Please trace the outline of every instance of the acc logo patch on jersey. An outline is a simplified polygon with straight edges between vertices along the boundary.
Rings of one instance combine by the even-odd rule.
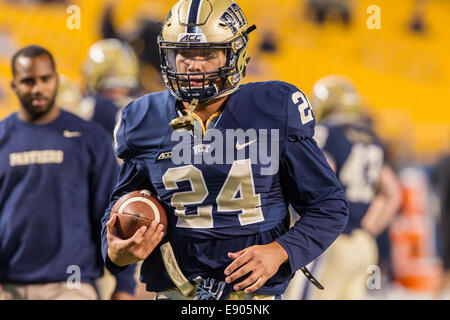
[[[165,152],[161,153],[158,157],[157,160],[161,160],[170,159],[172,156],[172,152]]]
[[[181,33],[178,38],[178,42],[185,42],[202,43],[207,42],[206,36],[202,33]]]

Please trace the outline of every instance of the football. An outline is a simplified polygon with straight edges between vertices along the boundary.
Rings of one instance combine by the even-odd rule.
[[[167,224],[167,218],[166,213],[159,200],[152,196],[148,190],[138,190],[126,194],[117,200],[112,209],[110,214],[117,214],[116,229],[119,235],[123,239],[130,239],[140,227],[145,226],[149,227],[152,221],[155,220],[164,225],[164,231],[166,230]]]

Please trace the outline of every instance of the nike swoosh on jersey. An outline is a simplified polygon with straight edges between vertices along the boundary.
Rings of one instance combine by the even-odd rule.
[[[81,132],[77,131],[73,131],[65,130],[63,132],[63,136],[67,138],[79,137],[81,136]]]
[[[241,150],[253,143],[257,141],[258,140],[252,140],[252,141],[242,144],[242,145],[238,142],[236,142],[236,148],[237,150]]]

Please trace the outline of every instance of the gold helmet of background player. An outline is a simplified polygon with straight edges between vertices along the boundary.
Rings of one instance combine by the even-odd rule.
[[[360,111],[361,98],[356,88],[350,79],[337,75],[331,75],[320,79],[314,84],[312,92],[310,96],[310,102],[313,108],[315,115],[318,120],[323,120],[332,115],[338,115],[346,117],[354,117],[359,115]]]
[[[82,93],[79,87],[75,83],[65,76],[60,74],[59,77],[59,84],[57,94],[55,100],[55,104],[56,106],[65,110],[77,114],[79,105],[82,100]]]
[[[248,34],[256,28],[255,26],[249,27],[246,17],[238,5],[233,0],[180,0],[171,9],[163,25],[162,31],[158,39],[158,43],[160,50],[162,74],[166,85],[172,94],[179,100],[191,102],[195,99],[200,103],[213,99],[225,96],[236,90],[246,74],[246,66],[249,60],[248,53]],[[227,60],[224,66],[212,72],[184,73],[178,72],[175,62],[176,53],[180,50],[202,50],[206,53],[222,49]],[[191,86],[191,81],[194,77],[196,82],[202,85]]]
[[[98,41],[91,46],[82,68],[87,90],[91,92],[97,93],[103,90],[117,88],[127,88],[132,90],[137,88],[139,84],[138,80],[139,64],[138,59],[134,51],[128,44],[116,39],[104,39]]]

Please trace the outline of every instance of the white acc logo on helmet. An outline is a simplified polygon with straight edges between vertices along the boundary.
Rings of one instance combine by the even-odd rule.
[[[183,33],[181,34],[180,34],[177,41],[180,42],[186,42],[203,43],[207,42],[205,35],[201,33]]]

